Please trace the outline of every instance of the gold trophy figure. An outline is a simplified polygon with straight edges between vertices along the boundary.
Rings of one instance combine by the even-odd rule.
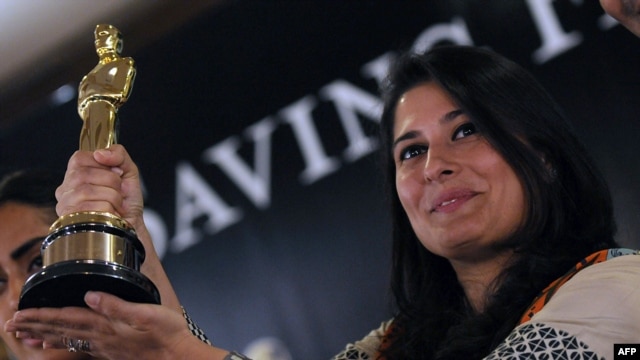
[[[78,94],[78,112],[84,123],[80,137],[80,150],[92,150],[106,148],[113,144],[117,143],[117,109],[126,102],[131,92],[136,72],[133,59],[120,57],[123,42],[119,30],[110,25],[97,25],[95,32],[95,43],[96,51],[99,57],[99,62],[94,69],[83,78],[80,84]]]
[[[139,271],[145,256],[145,251],[132,226],[123,219],[113,214],[105,212],[77,212],[60,217],[50,228],[50,232],[42,244],[43,268],[28,279],[23,287],[18,308],[84,306],[84,294],[90,290],[108,292],[129,301],[160,304],[160,295],[154,284]],[[95,45],[99,60],[98,65],[81,80],[78,95],[78,112],[84,123],[80,135],[80,150],[94,151],[117,143],[117,109],[128,100],[136,73],[133,59],[120,57],[122,39],[119,30],[110,25],[97,25],[95,32]]]

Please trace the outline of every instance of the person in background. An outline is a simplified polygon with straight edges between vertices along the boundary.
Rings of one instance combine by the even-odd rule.
[[[640,0],[600,0],[600,3],[606,13],[613,17],[634,34],[640,37]]]
[[[27,278],[42,268],[42,259],[40,251],[42,241],[47,236],[50,226],[57,218],[55,207],[57,202],[54,193],[62,180],[62,174],[57,175],[44,171],[29,170],[16,172],[6,175],[0,183],[0,317],[4,323],[13,317],[18,308],[18,303],[22,288]],[[16,359],[24,360],[31,359],[49,359],[54,360],[91,359],[90,355],[83,353],[70,353],[66,350],[52,349],[43,349],[42,341],[37,339],[20,339],[9,333],[3,332],[0,336],[8,349]]]
[[[611,197],[606,183],[557,104],[530,74],[513,62],[486,49],[461,46],[439,46],[423,54],[405,53],[392,68],[383,92],[384,107],[380,131],[392,225],[392,290],[396,306],[395,315],[362,339],[349,345],[333,359],[591,359],[613,359],[613,343],[640,343],[640,287],[640,257],[637,250],[621,249],[614,240],[615,224]],[[84,298],[89,308],[23,309],[4,325],[6,331],[17,333],[20,338],[41,338],[47,346],[65,348],[64,338],[84,339],[91,343],[91,354],[106,359],[246,359],[243,355],[198,341],[182,327],[183,318],[164,306],[129,303],[105,293],[88,292]],[[65,180],[58,190],[58,214],[90,209],[114,212],[129,220],[145,236],[137,167],[121,144],[93,152],[75,152],[70,161]]]

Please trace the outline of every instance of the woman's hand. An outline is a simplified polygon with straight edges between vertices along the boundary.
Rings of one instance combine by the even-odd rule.
[[[56,209],[59,216],[81,211],[104,211],[120,216],[136,228],[142,226],[143,200],[138,169],[122,145],[114,145],[107,149],[101,149],[93,152],[83,151],[76,151],[69,160],[63,183],[56,189],[56,197],[58,201]]]
[[[28,309],[17,312],[14,317],[5,324],[5,331],[14,332],[18,338],[39,338],[44,340],[44,346],[50,348],[67,348],[67,342],[84,341],[88,348],[80,349],[95,357],[109,359],[223,359],[227,352],[207,345],[191,334],[182,315],[159,305],[131,303],[109,294],[98,292],[88,292],[84,299],[90,309],[76,307]]]

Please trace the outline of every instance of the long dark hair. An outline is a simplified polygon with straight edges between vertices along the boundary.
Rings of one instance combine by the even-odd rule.
[[[471,359],[485,356],[502,341],[515,326],[528,305],[541,290],[584,257],[600,249],[618,246],[614,241],[615,227],[612,202],[608,187],[592,159],[573,131],[563,112],[542,86],[523,68],[511,61],[488,50],[463,46],[441,46],[423,54],[408,53],[399,57],[392,68],[383,92],[384,106],[381,124],[381,139],[393,225],[392,291],[397,309],[394,331],[389,338],[391,344],[382,354],[388,359]],[[527,206],[525,223],[504,245],[517,253],[517,260],[498,277],[496,289],[483,312],[477,315],[470,309],[455,273],[447,260],[426,250],[417,238],[400,203],[395,186],[395,166],[392,156],[394,114],[398,100],[404,93],[417,85],[431,81],[439,84],[470,118],[480,132],[513,169],[523,184]]]

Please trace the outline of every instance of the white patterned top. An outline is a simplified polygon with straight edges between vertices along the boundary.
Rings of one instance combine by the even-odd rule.
[[[516,327],[503,343],[483,360],[519,360],[524,358],[532,360],[548,359],[553,360],[569,359],[614,360],[614,344],[640,344],[640,255],[637,251],[612,249],[609,260],[589,266],[579,271],[554,294],[546,305],[527,322]],[[332,360],[374,359],[384,334],[390,323],[386,322],[361,340],[349,345]]]

